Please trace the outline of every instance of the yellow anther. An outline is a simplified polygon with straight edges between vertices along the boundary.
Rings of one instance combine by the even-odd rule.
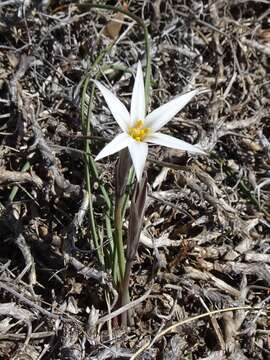
[[[145,137],[149,134],[150,129],[146,127],[144,127],[144,121],[142,120],[137,120],[135,123],[134,127],[130,127],[128,131],[128,134],[135,140],[139,142],[144,141]]]
[[[137,120],[135,124],[136,125],[134,126],[139,128],[143,126],[144,122],[141,120]]]

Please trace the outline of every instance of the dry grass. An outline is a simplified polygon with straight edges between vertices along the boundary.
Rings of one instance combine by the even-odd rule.
[[[151,36],[152,81],[149,107],[153,109],[178,94],[197,87],[207,90],[169,123],[166,132],[192,143],[198,143],[209,153],[209,157],[190,157],[182,152],[153,147],[148,164],[150,194],[137,258],[133,266],[130,303],[123,309],[114,308],[118,295],[113,285],[109,271],[99,265],[89,225],[89,193],[85,191],[84,162],[85,139],[80,118],[81,87],[87,73],[91,78],[99,73],[103,81],[128,102],[133,83],[132,74],[139,59],[145,67],[146,59],[143,29],[132,19],[114,14],[110,11],[81,8],[63,1],[43,1],[43,7],[16,1],[3,1],[0,5],[0,228],[1,247],[0,268],[0,359],[95,359],[130,358],[147,344],[140,354],[140,359],[198,359],[202,360],[227,359],[268,359],[270,355],[269,343],[270,235],[270,178],[269,65],[270,43],[269,6],[266,1],[211,1],[157,0],[152,2],[131,0],[128,9],[144,21]],[[104,142],[115,134],[116,127],[100,96],[95,96],[92,118],[91,150],[95,155]],[[92,179],[91,196],[98,231],[103,237],[103,249],[110,245],[103,222],[105,207],[98,188],[96,179]],[[114,192],[113,173],[116,159],[112,157],[97,165],[109,195]],[[117,327],[117,316],[129,307],[134,310],[135,326],[125,330]],[[97,66],[92,66],[101,51],[112,46]],[[218,312],[228,308],[238,308],[234,311]],[[91,95],[91,83],[86,97]]]

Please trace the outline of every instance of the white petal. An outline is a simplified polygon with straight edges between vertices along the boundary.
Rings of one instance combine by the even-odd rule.
[[[157,131],[161,128],[175,116],[186,104],[190,102],[193,97],[197,94],[198,94],[198,90],[194,90],[192,91],[187,93],[179,96],[165,104],[156,109],[146,117],[145,124],[145,126],[150,127],[153,132]]]
[[[141,180],[142,175],[146,160],[148,152],[148,147],[147,143],[142,142],[138,142],[134,140],[128,145],[129,150],[132,160],[135,170],[136,175],[138,182]]]
[[[146,141],[152,143],[180,150],[187,151],[195,153],[202,154],[206,155],[206,154],[199,146],[195,146],[186,142],[168,135],[159,133],[154,133],[147,137]]]
[[[134,124],[136,120],[144,120],[145,118],[145,95],[144,84],[142,68],[140,61],[137,66],[137,71],[134,85],[132,94],[131,105],[130,114],[131,122],[132,126]]]
[[[96,156],[95,161],[97,161],[105,157],[113,154],[123,149],[129,145],[132,140],[126,133],[122,133],[118,135],[100,151],[100,153]]]
[[[94,82],[95,84],[101,92],[113,116],[122,130],[123,130],[125,133],[130,125],[130,116],[128,111],[123,103],[109,90],[98,81],[96,79]]]

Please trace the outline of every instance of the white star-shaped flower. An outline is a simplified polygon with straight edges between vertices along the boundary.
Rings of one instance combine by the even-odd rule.
[[[146,116],[145,111],[145,94],[142,67],[140,61],[137,66],[137,71],[131,101],[130,114],[123,103],[109,90],[99,82],[95,81],[96,85],[101,92],[112,114],[122,131],[122,133],[118,134],[115,138],[102,149],[95,159],[97,161],[105,157],[113,154],[127,147],[129,151],[135,170],[137,180],[140,181],[145,164],[148,152],[148,143],[165,146],[171,148],[192,152],[193,153],[206,154],[200,147],[192,145],[186,142],[168,135],[158,132],[161,128],[171,120],[186,104],[190,102],[195,95],[199,93],[197,89],[177,97],[156,109]]]

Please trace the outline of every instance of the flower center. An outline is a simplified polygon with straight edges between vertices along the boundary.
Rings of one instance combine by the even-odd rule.
[[[140,142],[144,141],[147,135],[149,134],[150,130],[149,128],[145,127],[144,126],[144,121],[142,120],[137,120],[135,123],[134,127],[129,127],[128,132],[129,135],[135,140],[139,142]]]

